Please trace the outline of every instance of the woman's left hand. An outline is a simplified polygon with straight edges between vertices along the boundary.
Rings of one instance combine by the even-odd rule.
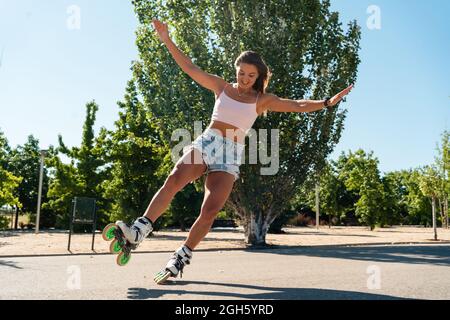
[[[347,88],[342,91],[330,99],[328,103],[328,106],[334,106],[338,103],[348,94],[349,94],[353,87],[353,84]]]

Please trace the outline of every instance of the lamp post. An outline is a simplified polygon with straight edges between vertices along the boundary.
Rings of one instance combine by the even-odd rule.
[[[47,150],[41,150],[40,153],[40,171],[39,182],[38,197],[37,208],[36,225],[35,234],[38,234],[39,232],[40,213],[41,203],[42,189],[43,175],[44,159],[47,153]]]
[[[320,224],[320,220],[319,222],[320,217],[320,213],[319,194],[319,190],[320,186],[318,181],[316,181],[315,191],[316,209],[316,228],[318,231]]]

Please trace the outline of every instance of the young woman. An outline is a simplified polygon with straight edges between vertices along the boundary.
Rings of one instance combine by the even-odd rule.
[[[217,214],[223,207],[232,190],[234,182],[238,178],[245,137],[257,117],[268,111],[279,112],[313,112],[329,106],[334,106],[352,90],[352,85],[333,97],[321,101],[283,99],[265,92],[270,76],[269,68],[257,53],[250,51],[243,52],[235,62],[237,83],[231,84],[218,76],[206,73],[193,63],[170,39],[167,25],[155,19],[153,25],[160,39],[165,45],[181,69],[200,85],[214,92],[216,100],[210,125],[189,147],[184,149],[184,154],[176,164],[163,185],[152,199],[143,217],[138,218],[131,227],[121,221],[115,222],[130,242],[137,245],[152,231],[152,225],[166,209],[177,192],[183,189],[185,185],[207,173],[205,184],[204,197],[199,216],[191,228],[187,239],[181,247],[177,249],[164,270],[156,275],[155,280],[159,284],[171,277],[176,277],[191,260],[193,251],[209,231]],[[213,152],[212,144],[225,146],[224,153]],[[220,162],[225,155],[227,159],[226,163]],[[231,157],[233,161],[228,161]]]

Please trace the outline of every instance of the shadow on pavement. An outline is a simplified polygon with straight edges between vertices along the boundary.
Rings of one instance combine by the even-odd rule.
[[[288,232],[275,234],[278,236],[284,236],[282,235],[291,236],[299,235],[314,236],[318,236],[318,235],[322,236],[326,236],[335,237],[335,236],[342,237],[342,236],[347,237],[358,237],[365,238],[363,237],[370,238],[374,238],[378,237],[378,235],[374,235],[356,234],[349,234],[339,233],[331,234],[323,232],[300,232],[297,231],[293,232]],[[272,235],[269,232],[268,235]]]
[[[296,255],[327,258],[351,259],[354,260],[380,262],[395,263],[418,264],[429,264],[439,266],[450,266],[450,245],[414,245],[410,246],[406,245],[392,245],[376,246],[372,245],[370,246],[352,246],[314,247],[280,248],[272,247],[267,249],[263,248],[257,249],[245,249],[246,252],[253,253],[261,252],[279,255]]]
[[[24,268],[18,267],[16,262],[10,261],[0,260],[0,267],[4,266],[13,268],[18,269],[22,269]]]
[[[4,242],[0,242],[0,247],[10,245],[10,243]]]
[[[19,233],[14,231],[0,231],[0,238],[4,238],[13,237],[19,236]]]
[[[228,298],[235,299],[264,299],[287,300],[406,300],[408,299],[393,296],[367,293],[324,289],[300,288],[277,288],[251,285],[241,284],[219,283],[200,281],[168,281],[166,284],[158,287],[159,288],[190,285],[215,286],[222,286],[236,288],[233,292],[186,290],[175,289],[173,290],[137,288],[128,288],[128,299],[136,300],[145,299],[157,299],[167,294],[172,294],[179,295],[182,300],[184,295],[195,295],[207,297],[214,297],[218,299]],[[264,291],[260,293],[238,293],[244,289],[251,289]]]
[[[187,236],[185,234],[184,236],[180,235],[159,235],[155,234],[155,235],[149,238],[149,239],[166,240],[174,240],[179,241],[186,240]],[[237,238],[210,238],[206,237],[201,241],[226,241],[239,242],[243,242],[244,238],[241,239]]]

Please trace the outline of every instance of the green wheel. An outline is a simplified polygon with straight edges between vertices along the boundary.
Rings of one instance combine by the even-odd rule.
[[[167,279],[171,276],[171,272],[167,270],[163,270],[154,275],[154,280],[158,285],[163,284],[165,283]]]
[[[117,257],[116,261],[119,266],[125,266],[129,261],[131,257],[131,254],[128,254],[128,255],[124,252],[122,250]]]
[[[116,239],[112,241],[110,245],[110,253],[114,253],[112,254],[118,253],[122,250],[121,246],[119,244],[118,240]]]
[[[105,241],[109,241],[115,238],[114,237],[114,232],[117,228],[116,224],[112,223],[110,224],[109,224],[104,228],[102,233],[102,237]]]

